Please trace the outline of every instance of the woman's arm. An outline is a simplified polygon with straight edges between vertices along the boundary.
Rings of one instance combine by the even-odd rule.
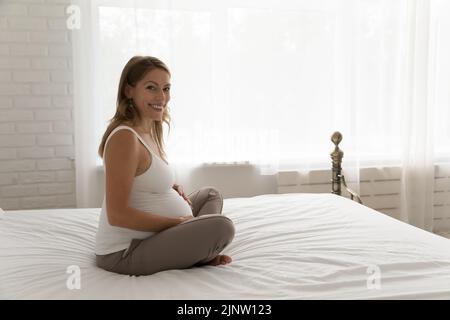
[[[140,231],[158,232],[176,225],[190,218],[191,216],[172,218],[149,212],[145,212],[128,206],[128,201],[134,178],[139,162],[139,142],[133,133],[128,130],[121,130],[112,136],[108,144],[105,153],[105,179],[106,205],[108,221],[112,226],[122,227]]]
[[[186,195],[183,190],[182,186],[176,183],[172,186],[173,189],[177,191],[180,196],[192,207],[192,204],[190,200]]]
[[[114,214],[115,218],[113,223],[110,222],[111,225],[119,227],[127,228],[140,231],[159,232],[171,227],[175,226],[184,221],[192,218],[192,216],[185,216],[174,218],[167,217],[160,215],[141,211],[131,207],[127,207],[119,214]]]

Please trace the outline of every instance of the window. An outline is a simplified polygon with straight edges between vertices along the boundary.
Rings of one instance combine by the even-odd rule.
[[[96,62],[95,81],[98,103],[101,107],[100,119],[96,134],[98,142],[106,127],[106,120],[113,116],[120,72],[130,57],[137,54],[157,56],[167,63],[173,74],[171,109],[173,128],[167,141],[170,160],[183,162],[218,162],[249,161],[255,163],[273,162],[328,161],[331,143],[329,138],[334,130],[340,130],[344,135],[343,148],[349,156],[362,160],[399,161],[405,140],[404,120],[411,116],[409,103],[414,100],[410,72],[411,54],[411,1],[328,0],[316,1],[179,1],[168,2],[126,1],[93,1],[94,37]],[[428,104],[423,106],[425,118],[416,119],[433,126],[435,156],[450,156],[450,97],[448,90],[450,79],[450,64],[447,58],[450,54],[450,1],[432,0],[429,21],[428,73],[426,88]]]

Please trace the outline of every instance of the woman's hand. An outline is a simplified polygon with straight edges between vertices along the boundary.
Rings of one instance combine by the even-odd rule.
[[[183,197],[186,202],[187,200],[187,202],[191,207],[192,209],[192,204],[188,197],[185,194],[181,185],[175,184],[174,184],[172,188],[176,191],[177,191],[179,195]]]

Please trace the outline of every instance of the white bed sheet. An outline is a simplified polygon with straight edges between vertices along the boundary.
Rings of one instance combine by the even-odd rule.
[[[235,222],[236,234],[234,241],[223,251],[234,259],[230,265],[165,271],[149,276],[133,277],[111,273],[98,268],[94,264],[94,240],[100,209],[63,209],[20,211],[7,211],[0,221],[0,298],[7,299],[450,299],[450,240],[413,227],[344,198],[329,194],[274,194],[245,198],[225,199],[223,213]],[[66,284],[69,276],[66,269],[72,265],[80,266],[81,288],[69,290]],[[370,268],[380,271],[379,288]]]

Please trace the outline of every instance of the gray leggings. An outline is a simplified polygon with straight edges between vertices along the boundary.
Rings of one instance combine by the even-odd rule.
[[[172,269],[184,269],[205,264],[213,259],[233,240],[235,231],[233,222],[229,218],[222,215],[223,199],[219,191],[212,187],[204,187],[192,193],[188,197],[192,203],[192,210],[194,218],[155,234],[145,239],[133,239],[128,249],[105,255],[96,255],[97,266],[111,272],[130,275],[149,275],[161,271]]]

